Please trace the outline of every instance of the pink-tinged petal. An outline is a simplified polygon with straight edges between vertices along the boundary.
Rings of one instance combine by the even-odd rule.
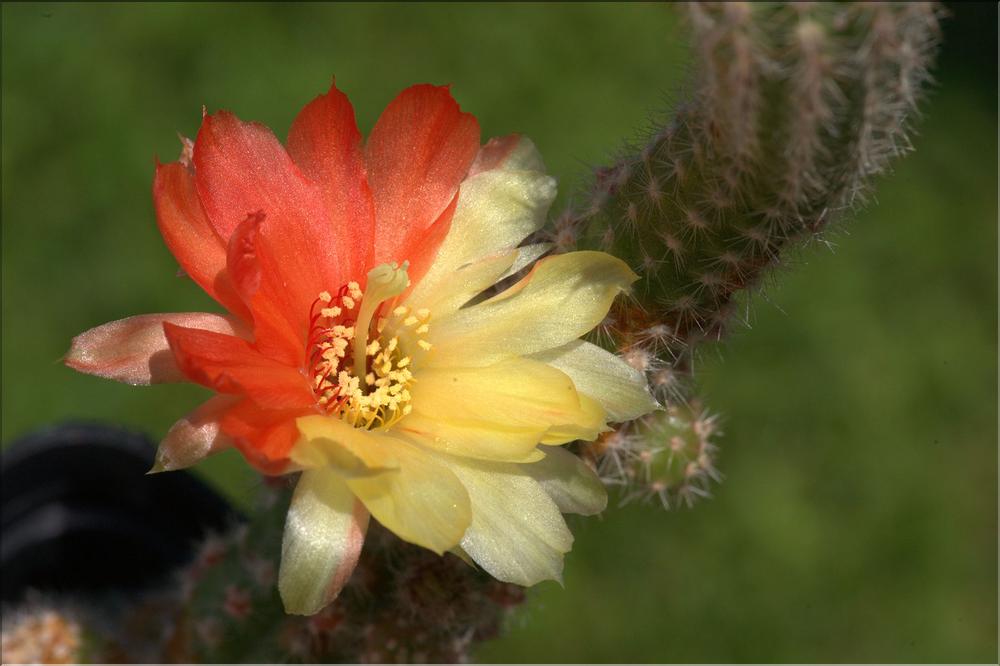
[[[160,443],[151,472],[172,471],[189,467],[208,456],[232,447],[232,440],[221,431],[220,420],[224,412],[235,405],[241,399],[235,396],[219,395],[211,398],[174,424]]]
[[[502,137],[495,137],[490,139],[478,152],[469,170],[468,177],[472,177],[482,172],[500,168],[517,147],[521,140],[521,134],[513,134]]]
[[[221,238],[229,242],[238,226],[250,216],[262,212],[268,223],[259,226],[256,242],[267,251],[271,264],[261,273],[280,287],[285,295],[276,305],[303,336],[307,327],[310,305],[323,290],[334,290],[355,276],[347,276],[344,270],[351,260],[350,233],[331,218],[321,188],[304,176],[272,132],[260,124],[242,122],[230,112],[221,112],[204,118],[194,149],[195,180],[199,196],[209,220]]]
[[[313,413],[309,410],[297,409],[263,409],[251,399],[244,399],[228,410],[221,417],[221,431],[229,436],[247,461],[263,474],[276,475],[288,472],[290,463],[289,455],[300,436],[295,421],[299,417]]]
[[[75,337],[64,359],[66,365],[80,372],[135,385],[144,385],[187,381],[170,351],[163,324],[169,323],[191,329],[199,329],[229,336],[247,335],[245,327],[234,318],[210,313],[173,313],[140,315],[110,322],[89,330]]]
[[[198,197],[192,172],[179,162],[157,165],[153,185],[153,195],[158,227],[166,244],[180,265],[182,271],[225,308],[245,321],[250,321],[249,312],[235,291],[226,271],[226,246],[208,221]]]
[[[163,329],[178,366],[187,378],[221,393],[244,394],[261,406],[272,409],[301,409],[311,407],[316,401],[304,375],[296,368],[279,363],[261,354],[245,340],[228,335],[187,328],[165,323]]]
[[[332,225],[343,232],[343,240],[347,254],[343,267],[344,273],[354,279],[361,280],[367,271],[374,247],[374,205],[366,177],[362,147],[362,137],[357,127],[353,108],[349,100],[334,84],[326,94],[319,96],[305,106],[293,122],[288,136],[287,150],[304,175],[318,185],[323,195]]]
[[[407,260],[427,229],[436,221],[452,200],[479,149],[479,124],[473,116],[462,112],[447,88],[423,84],[408,88],[389,104],[377,122],[366,144],[366,159],[368,178],[375,204],[376,224],[374,263]]]
[[[303,472],[296,486],[286,519],[278,584],[285,611],[290,614],[307,615],[315,614],[334,600],[350,577],[359,559],[370,514],[354,496],[335,470],[324,468]]]

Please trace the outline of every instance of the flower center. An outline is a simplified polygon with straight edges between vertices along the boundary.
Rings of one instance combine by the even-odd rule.
[[[329,415],[337,415],[354,427],[369,429],[388,427],[411,411],[409,386],[413,379],[410,367],[412,359],[403,352],[414,345],[424,352],[432,346],[422,337],[428,332],[430,312],[425,309],[414,311],[402,305],[389,310],[391,302],[408,287],[407,265],[406,261],[402,266],[382,264],[369,271],[366,289],[362,292],[357,282],[350,282],[340,288],[335,296],[325,291],[319,294],[311,309],[308,364],[312,374],[312,386],[319,406]]]

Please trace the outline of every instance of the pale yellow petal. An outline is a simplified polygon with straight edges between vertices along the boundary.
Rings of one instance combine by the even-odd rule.
[[[504,279],[514,275],[535,262],[544,254],[550,251],[555,245],[551,243],[545,242],[543,243],[537,243],[517,248],[517,256],[511,267],[498,279]]]
[[[575,420],[571,422],[551,426],[542,437],[539,443],[549,445],[558,445],[577,440],[591,441],[596,439],[600,433],[608,431],[610,427],[606,425],[607,417],[604,408],[595,400],[583,394],[578,394],[580,405],[580,410]]]
[[[422,368],[411,388],[413,412],[429,419],[453,420],[468,424],[481,424],[486,427],[509,428],[534,428],[544,431],[557,426],[593,425],[593,415],[584,407],[571,379],[559,370],[538,361],[515,357],[484,367]],[[399,424],[405,428],[406,418]]]
[[[441,245],[433,265],[412,292],[411,301],[416,304],[430,299],[431,294],[450,279],[455,271],[464,265],[488,256],[513,250],[523,239],[541,227],[556,193],[556,180],[537,169],[541,166],[540,160],[530,158],[534,150],[527,139],[522,139],[522,143],[511,157],[498,168],[476,174],[463,182],[460,189],[459,198],[448,235]]]
[[[563,448],[554,447],[546,449],[546,457],[538,462],[519,466],[517,469],[537,480],[563,513],[575,513],[585,515],[591,515],[602,512],[607,506],[607,494],[604,484],[591,467],[577,456]]]
[[[452,455],[489,460],[526,463],[542,459],[545,455],[535,447],[545,434],[546,428],[540,426],[530,427],[516,427],[478,421],[464,421],[438,416],[433,418],[414,412],[400,422],[395,429],[416,439],[425,446]]]
[[[620,260],[605,253],[585,251],[547,257],[537,262],[531,272],[508,290],[489,300],[463,309],[435,321],[427,337],[433,348],[426,356],[425,365],[484,366],[514,356],[531,354],[563,345],[590,331],[604,318],[614,298],[638,277]]]
[[[290,454],[291,460],[305,469],[332,466],[344,475],[353,476],[382,472],[387,469],[396,469],[399,465],[394,454],[394,440],[380,433],[352,427],[337,417],[316,415],[298,418],[296,422],[301,437]]]
[[[282,548],[278,587],[286,612],[292,614],[309,615],[314,614],[333,601],[351,575],[361,551],[369,515],[336,472],[326,469],[304,471],[297,484],[286,519]]]
[[[417,292],[416,300],[411,296],[405,304],[414,309],[426,308],[431,311],[434,319],[439,319],[452,313],[498,282],[519,272],[534,262],[543,254],[551,249],[552,245],[548,243],[538,243],[482,258],[472,263],[464,265],[453,272],[448,279],[437,284],[433,290],[423,289]]]
[[[503,275],[509,271],[519,256],[518,249],[503,253],[486,257],[470,264],[465,265],[452,272],[448,280],[442,281],[432,290],[423,290],[407,300],[406,304],[415,310],[423,308],[430,310],[434,321],[455,311],[501,279]]]
[[[561,581],[564,554],[571,549],[573,538],[556,504],[537,481],[520,471],[521,465],[451,459],[448,464],[468,490],[472,508],[472,521],[461,542],[461,548],[484,569],[499,580],[527,586],[549,579]]]
[[[381,524],[404,540],[424,547],[441,554],[458,544],[471,521],[471,514],[468,492],[449,467],[438,463],[432,453],[395,438],[393,449],[400,468],[372,476],[350,478],[346,481],[349,487]]]
[[[619,357],[585,341],[575,340],[560,347],[533,354],[531,358],[544,362],[564,372],[572,379],[578,391],[595,399],[603,406],[611,421],[622,422],[634,419],[658,408],[658,404],[649,392],[648,383],[643,373],[630,366]]]

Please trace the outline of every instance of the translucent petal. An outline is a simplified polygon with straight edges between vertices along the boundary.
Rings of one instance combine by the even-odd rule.
[[[358,502],[337,473],[331,470],[321,469],[303,472],[296,487],[286,519],[278,584],[279,590],[286,612],[291,614],[308,615],[316,613],[335,599],[354,569],[361,551],[369,516],[362,504]]]
[[[468,490],[472,506],[472,522],[461,541],[461,547],[484,569],[499,580],[529,586],[548,579],[561,580],[564,553],[571,549],[573,538],[556,504],[537,481],[520,471],[521,466],[453,459],[448,464]]]
[[[534,478],[555,502],[561,512],[588,515],[599,513],[605,509],[607,504],[607,494],[604,484],[592,469],[580,458],[563,448],[553,447],[546,449],[544,459],[538,462],[518,466],[517,470]]]
[[[531,358],[544,362],[566,373],[573,381],[578,391],[595,399],[604,407],[611,421],[621,422],[633,419],[660,407],[648,390],[648,384],[643,374],[626,363],[621,358],[585,341],[575,340],[560,347],[533,354]]]
[[[551,243],[537,243],[519,247],[517,256],[514,262],[511,266],[504,274],[500,276],[501,280],[514,275],[535,262],[540,257],[555,246]]]

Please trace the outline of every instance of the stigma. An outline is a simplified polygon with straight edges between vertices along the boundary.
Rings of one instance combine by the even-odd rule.
[[[401,267],[395,264],[381,264],[368,272],[365,290],[356,282],[349,282],[334,293],[322,291],[314,302],[310,313],[309,354],[307,362],[318,407],[326,414],[339,417],[354,427],[365,429],[388,428],[411,411],[409,387],[413,380],[411,353],[422,354],[431,349],[424,336],[429,330],[430,313],[427,309],[414,310],[394,303],[410,284],[405,261]]]

